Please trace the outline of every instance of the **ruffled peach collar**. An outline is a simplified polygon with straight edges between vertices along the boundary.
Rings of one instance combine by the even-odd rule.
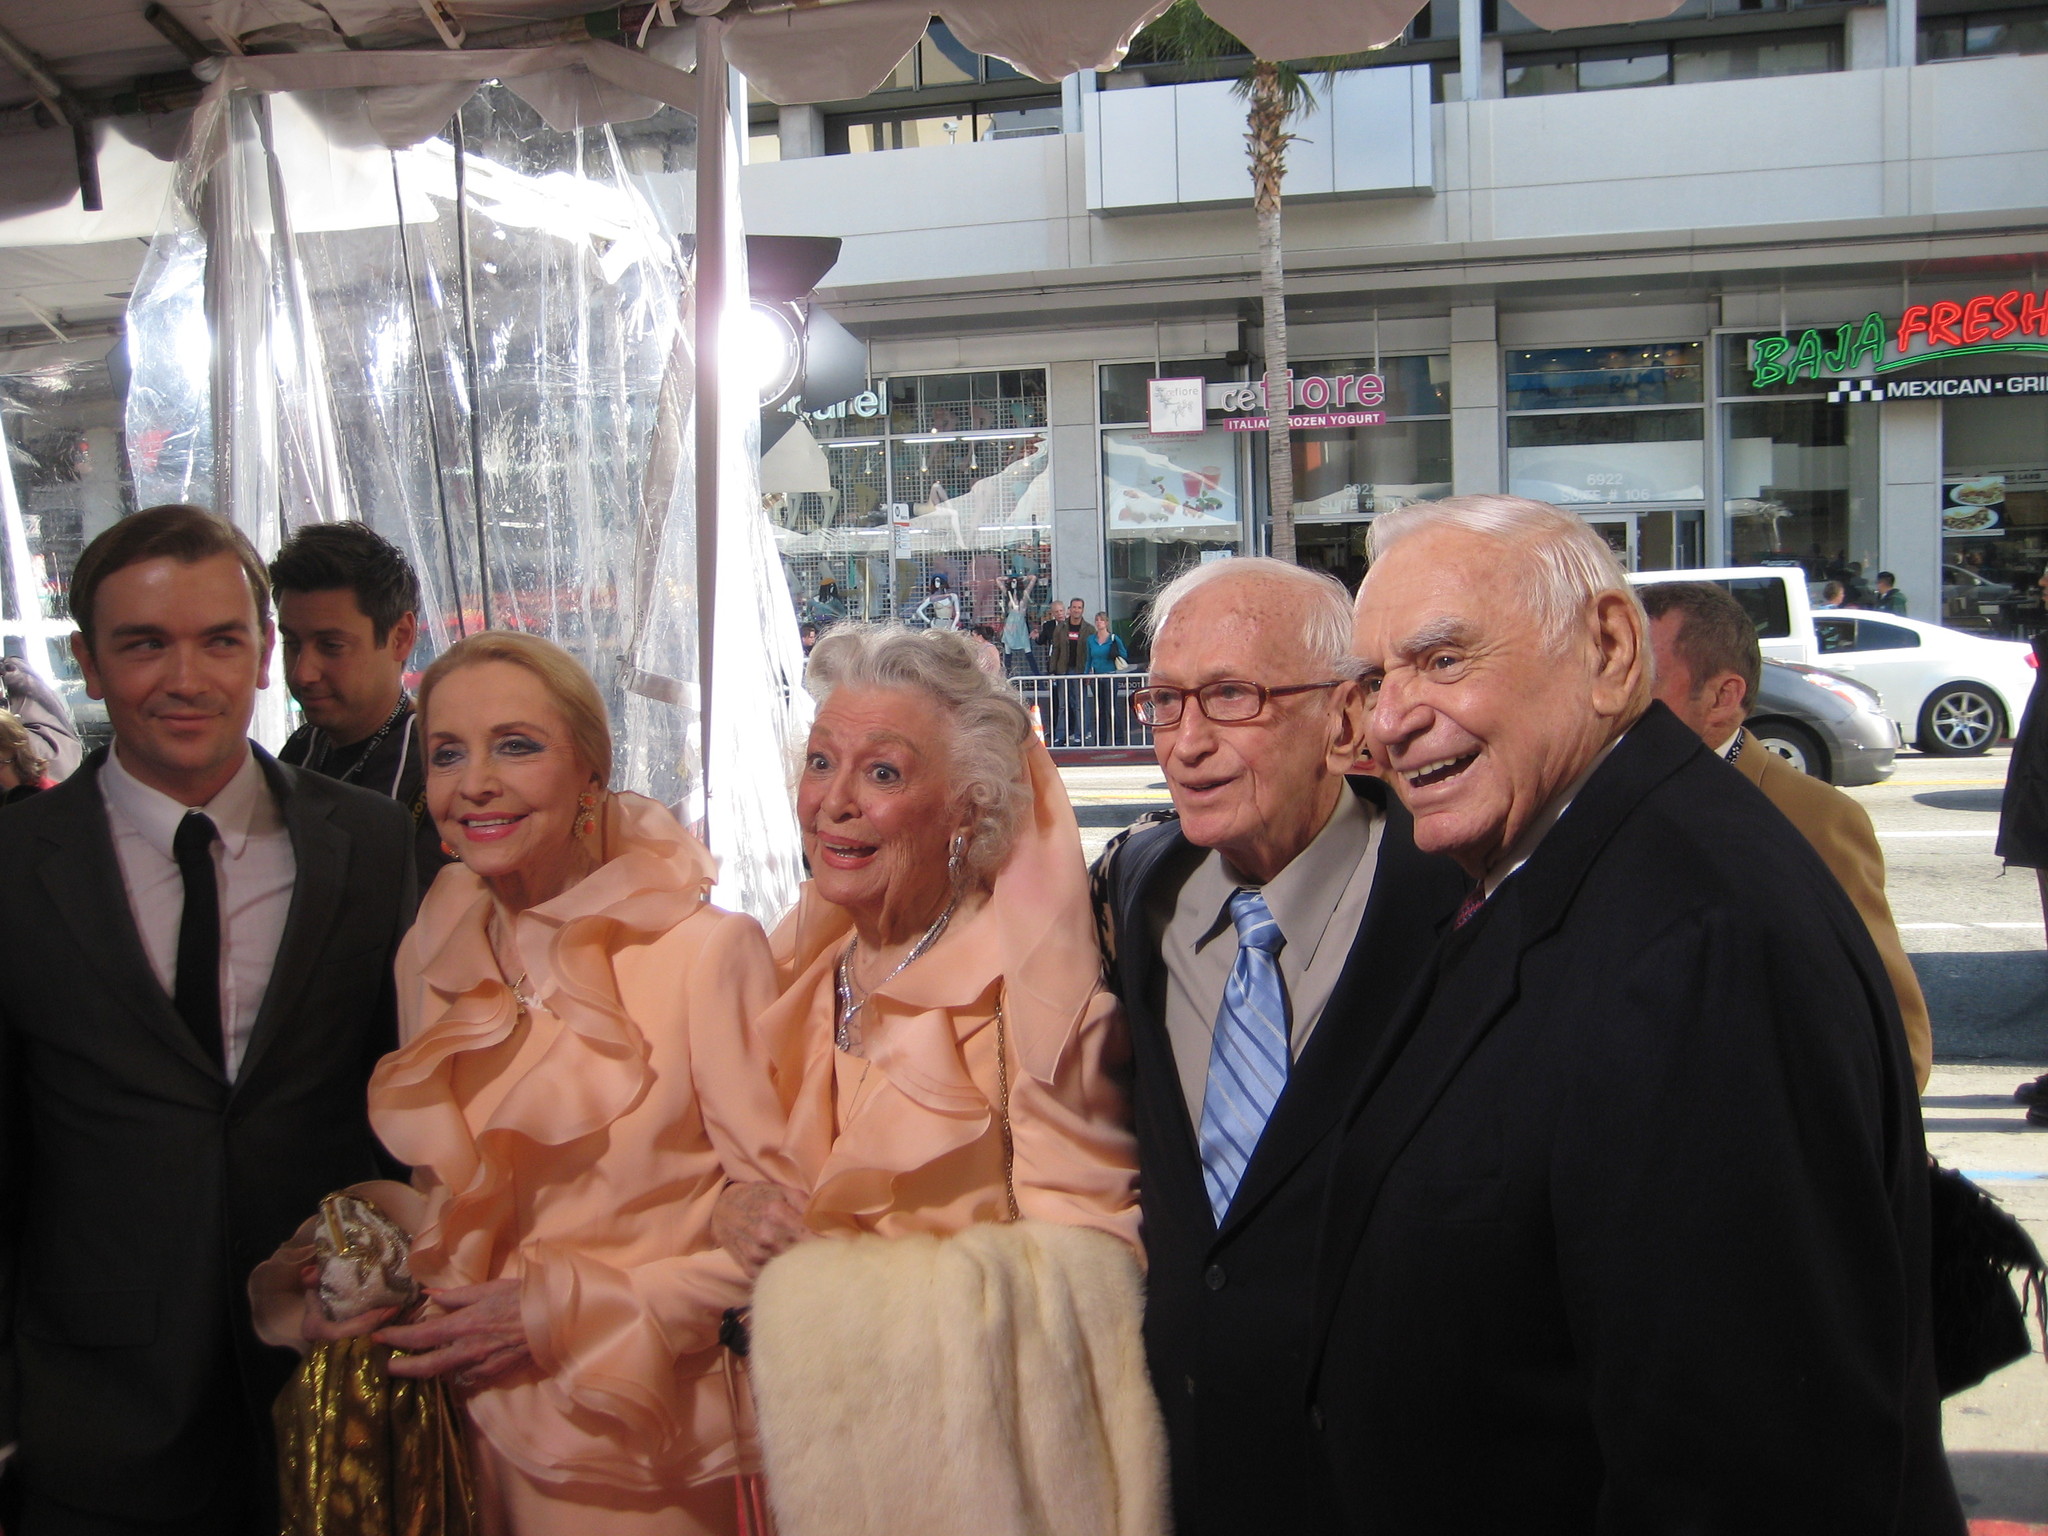
[[[494,1050],[513,1038],[521,1008],[498,965],[488,935],[494,900],[480,878],[458,864],[443,871],[423,902],[409,945],[423,993],[418,1033],[378,1065],[368,1090],[372,1125],[396,1158],[432,1172],[450,1197],[419,1247],[454,1249],[466,1234],[489,1230],[503,1215],[510,1167],[525,1146],[560,1146],[591,1134],[631,1111],[652,1084],[646,1041],[620,1001],[611,958],[625,944],[665,934],[705,905],[716,874],[711,856],[660,804],[636,794],[613,793],[606,808],[605,839],[612,856],[568,891],[511,919],[514,943],[541,1011],[532,1027],[550,1031],[528,1068],[478,1124],[470,1124],[452,1086],[455,1065],[464,1055]]]

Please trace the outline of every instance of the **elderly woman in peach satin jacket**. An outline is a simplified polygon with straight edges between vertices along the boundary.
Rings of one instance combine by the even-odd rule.
[[[728,1162],[735,1184],[719,1204],[718,1235],[757,1274],[754,1362],[771,1493],[783,1534],[1007,1530],[998,1508],[1044,1497],[1031,1466],[1063,1465],[1062,1480],[1089,1482],[1076,1462],[1113,1443],[1075,1530],[1151,1530],[1156,1418],[1137,1343],[1136,1162],[1121,1074],[1129,1057],[1120,1007],[1104,989],[1075,817],[1050,759],[1013,694],[981,673],[964,638],[951,632],[841,627],[813,649],[806,682],[820,703],[798,780],[798,816],[812,877],[772,939],[782,994],[750,1032],[757,1068],[772,1079],[786,1123]],[[1052,1388],[994,1404],[947,1378],[948,1360],[1038,1351],[1073,1317],[1081,1329],[1062,1358],[1094,1360],[1097,1372],[1045,1362]],[[1066,1390],[1116,1421],[1074,1441],[1013,1422]],[[930,1433],[981,1423],[980,1445],[1000,1464],[962,1475],[974,1458],[921,1440],[923,1419],[891,1417],[890,1404],[939,1403]],[[992,1334],[977,1320],[946,1344],[943,1289],[955,1281],[971,1298],[1003,1291],[1016,1301]],[[926,1296],[931,1316],[900,1304],[906,1295]],[[1017,1322],[1043,1303],[1044,1325]],[[902,1461],[901,1477],[866,1475]],[[845,1421],[830,1403],[843,1386]]]

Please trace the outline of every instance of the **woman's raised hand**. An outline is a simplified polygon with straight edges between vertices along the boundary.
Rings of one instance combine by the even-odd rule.
[[[446,1289],[427,1288],[427,1296],[442,1312],[421,1322],[386,1328],[374,1335],[377,1342],[406,1353],[393,1355],[387,1367],[393,1376],[410,1378],[447,1377],[453,1386],[465,1390],[480,1388],[532,1364],[528,1336],[520,1306],[520,1281],[508,1278]]]
[[[712,1214],[712,1236],[739,1262],[748,1278],[755,1278],[768,1261],[790,1248],[816,1235],[807,1228],[801,1214],[802,1193],[769,1181],[732,1182],[719,1196]]]

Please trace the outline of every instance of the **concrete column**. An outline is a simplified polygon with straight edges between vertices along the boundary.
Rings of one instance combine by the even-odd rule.
[[[1942,457],[1941,404],[1938,400],[1887,401],[1877,407],[1881,419],[1880,464],[1879,545],[1881,567],[1894,572],[1899,588],[1907,594],[1910,618],[1941,623],[1941,542],[1939,520]]]
[[[1845,65],[1850,70],[1876,69],[1888,66],[1890,22],[1887,10],[1881,7],[1864,6],[1852,9],[1847,13],[1845,24]]]
[[[1451,451],[1454,494],[1497,493],[1505,488],[1502,459],[1500,356],[1496,336],[1496,311],[1493,305],[1454,307],[1451,311]]]
[[[1887,62],[1892,68],[1917,64],[1917,0],[1887,0],[1885,11],[1887,24]]]
[[[1477,99],[1496,100],[1505,96],[1505,68],[1503,44],[1498,37],[1483,39],[1481,44],[1480,85]]]
[[[1467,101],[1481,99],[1481,86],[1484,73],[1482,54],[1483,26],[1483,0],[1459,0],[1458,28],[1461,98]]]
[[[1053,592],[1039,597],[1064,602],[1075,595],[1085,598],[1090,614],[1108,606],[1098,447],[1096,440],[1095,369],[1088,361],[1053,364],[1048,371],[1048,449],[1051,463],[1053,516],[1052,549]]]
[[[1090,71],[1064,77],[1061,82],[1062,134],[1078,134],[1084,131],[1082,91],[1093,89],[1095,82],[1094,72]]]
[[[823,114],[815,105],[781,106],[778,115],[778,134],[781,159],[786,160],[817,157],[825,154]]]

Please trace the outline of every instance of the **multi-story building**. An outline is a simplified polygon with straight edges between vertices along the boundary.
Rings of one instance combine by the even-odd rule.
[[[1571,505],[1635,568],[1797,561],[1813,578],[1893,570],[1915,616],[2010,631],[2048,551],[2048,6],[1980,12],[1950,0],[1877,6],[1794,0],[1689,0],[1664,22],[1552,34],[1485,0],[1480,47],[1460,49],[1457,0],[1434,0],[1400,43],[1332,79],[1310,75],[1317,104],[1294,125],[1284,217],[1294,407],[1294,511],[1302,559],[1356,579],[1371,517],[1414,497],[1506,490]],[[813,611],[907,612],[943,584],[980,620],[1001,620],[1005,577],[1037,577],[1033,603],[1076,595],[1128,622],[1157,581],[1198,558],[1264,547],[1270,520],[1257,392],[1212,386],[1196,434],[1148,430],[1148,379],[1195,376],[1221,387],[1262,375],[1255,226],[1232,68],[1178,69],[1143,60],[1049,88],[966,51],[937,25],[882,92],[861,100],[782,109],[754,100],[742,194],[750,230],[845,239],[820,300],[870,345],[872,392],[814,422],[834,488],[772,498],[799,603]]]

